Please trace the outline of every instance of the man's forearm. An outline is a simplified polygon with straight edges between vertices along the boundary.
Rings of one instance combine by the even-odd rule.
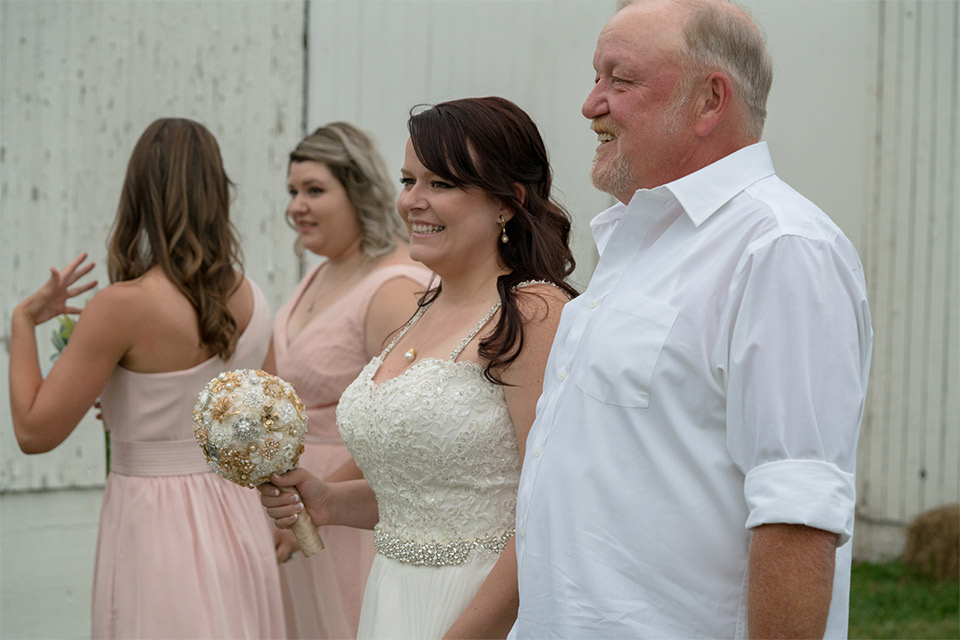
[[[748,610],[749,634],[751,638],[821,638],[824,633],[832,595],[837,535],[833,533],[800,525],[770,524],[754,528],[750,551]]]

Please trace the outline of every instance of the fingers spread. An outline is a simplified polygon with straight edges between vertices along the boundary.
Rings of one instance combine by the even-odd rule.
[[[67,277],[75,271],[79,265],[83,263],[84,260],[86,260],[88,254],[84,252],[67,265],[63,270],[63,274]]]
[[[92,289],[99,283],[95,280],[77,287],[72,288],[67,290],[66,294],[68,298],[74,297]]]

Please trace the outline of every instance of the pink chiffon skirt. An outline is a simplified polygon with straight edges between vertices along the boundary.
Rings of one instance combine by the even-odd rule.
[[[143,477],[111,473],[107,481],[101,514],[93,587],[92,638],[283,638],[286,634],[272,533],[255,490],[237,486],[208,471],[186,475]]]

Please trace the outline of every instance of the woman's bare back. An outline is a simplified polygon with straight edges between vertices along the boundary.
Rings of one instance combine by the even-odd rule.
[[[188,369],[212,357],[212,352],[201,344],[196,312],[188,300],[167,277],[160,267],[153,267],[140,278],[111,285],[121,289],[127,302],[126,308],[137,326],[132,344],[119,363],[126,369],[143,373],[154,373]],[[244,279],[230,297],[228,307],[237,322],[238,336],[245,329],[252,315],[254,299],[249,283]]]

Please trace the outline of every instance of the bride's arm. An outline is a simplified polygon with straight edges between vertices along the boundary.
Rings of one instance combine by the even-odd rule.
[[[348,480],[354,480],[363,479],[364,475],[352,457],[350,459],[324,478],[327,483],[338,482],[342,482]]]
[[[446,639],[465,638],[506,638],[516,618],[519,604],[515,542],[511,539],[474,598],[463,613],[444,635]]]
[[[331,482],[322,481],[304,468],[298,468],[279,476],[273,475],[270,483],[260,485],[261,501],[269,516],[274,519],[278,528],[289,528],[295,523],[298,514],[305,509],[315,526],[338,525],[371,530],[378,521],[378,508],[375,494],[365,479]],[[286,488],[295,488],[297,493],[280,491]]]
[[[534,420],[537,401],[541,393],[544,370],[566,297],[551,285],[539,285],[522,290],[518,297],[521,312],[525,319],[523,351],[518,358],[503,371],[502,380],[512,386],[503,386],[509,412],[515,429],[520,460],[524,459],[527,436]],[[516,618],[519,604],[515,542],[511,539],[474,598],[464,612],[445,634],[445,638],[487,638],[506,637]]]

